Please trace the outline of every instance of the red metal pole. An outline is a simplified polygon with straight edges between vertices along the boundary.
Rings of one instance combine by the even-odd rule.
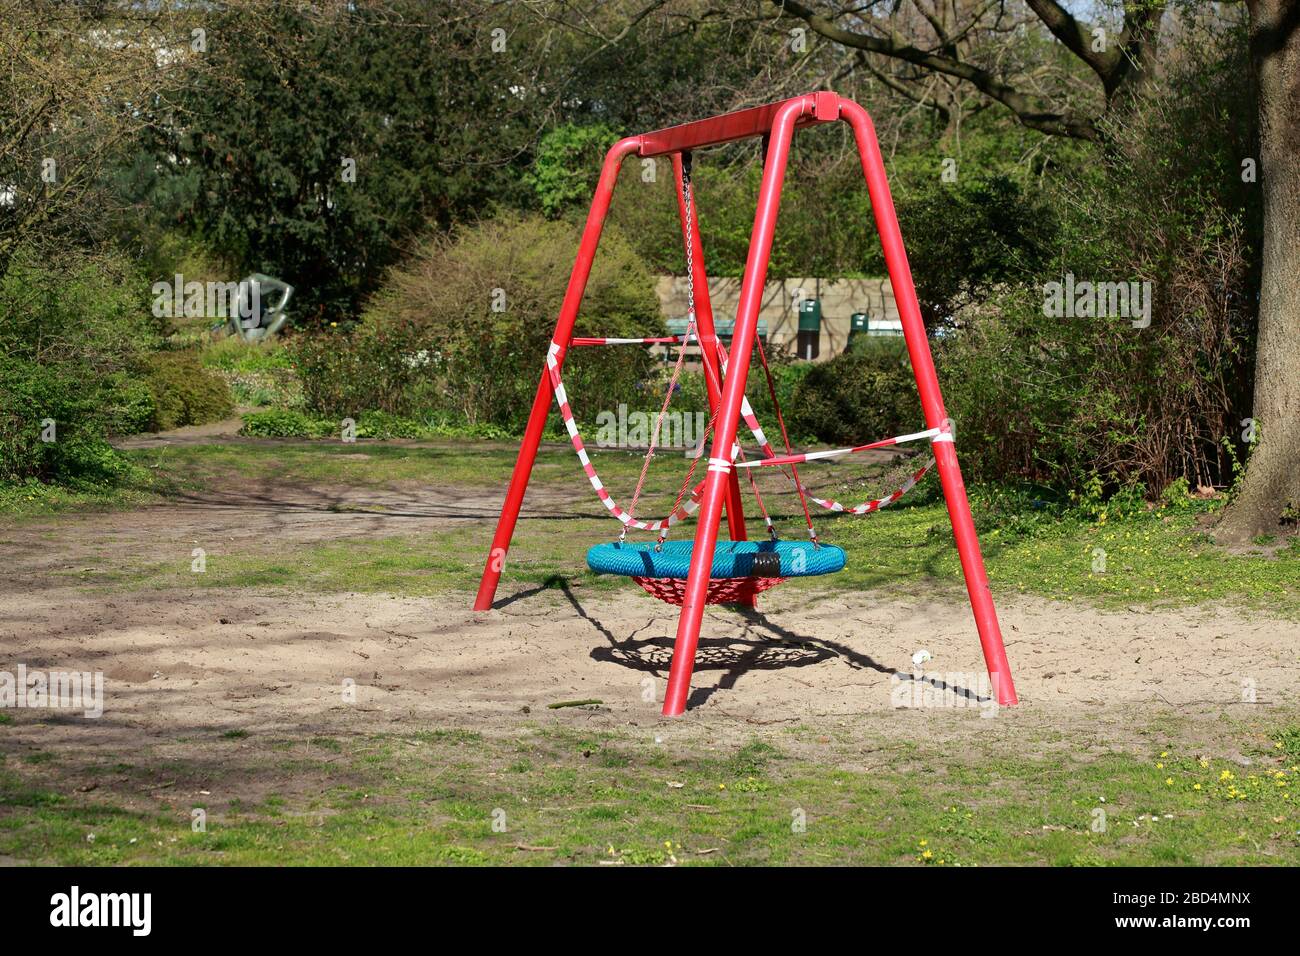
[[[680,716],[685,710],[714,555],[722,503],[732,467],[730,453],[735,437],[766,275],[789,147],[797,118],[815,111],[816,94],[785,101],[772,119],[770,144],[762,181],[734,329],[729,368],[723,387],[697,528],[683,606],[679,620],[663,709],[664,716]]]
[[[947,418],[900,231],[874,127],[866,110],[852,101],[840,100],[840,116],[851,125],[859,151],[884,255],[919,392],[927,427],[937,427]],[[1018,702],[964,485],[951,436],[941,436],[932,445],[986,664],[997,700],[1001,705],[1013,705]]]
[[[708,364],[713,371],[705,376],[710,412],[715,412],[720,400],[720,387],[721,377],[716,333],[699,226],[700,217],[698,203],[692,200],[690,241],[693,249],[693,273],[697,330],[700,340],[702,362]],[[738,477],[733,471],[729,485],[725,511],[727,516],[729,533],[732,540],[748,540]],[[686,238],[686,211],[684,193],[682,153],[673,153],[672,160],[679,212],[685,244]],[[745,602],[752,607],[756,600],[752,597]]]
[[[544,363],[540,381],[477,594],[473,610],[484,611],[491,608],[500,576],[552,402],[552,390]],[[555,360],[562,366],[609,208],[622,160],[640,147],[640,138],[632,137],[618,141],[607,153],[552,339],[560,348]]]

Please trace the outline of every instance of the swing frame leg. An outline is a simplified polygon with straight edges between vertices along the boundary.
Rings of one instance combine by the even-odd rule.
[[[771,121],[762,180],[738,308],[728,378],[724,384],[708,474],[703,495],[689,576],[677,632],[663,711],[664,716],[680,716],[686,708],[716,542],[723,485],[728,475],[735,476],[728,455],[734,439],[770,254],[790,144],[795,125],[839,119],[849,123],[854,134],[927,426],[940,427],[948,422],[874,128],[867,112],[857,104],[826,93],[781,103]],[[1002,706],[1018,702],[952,438],[948,432],[933,443],[933,451],[994,696]],[[762,129],[749,131],[748,135],[762,135]]]
[[[873,211],[927,426],[931,428],[949,425],[898,222],[874,126],[867,111],[855,102],[840,100],[840,117],[850,124],[857,145]],[[1013,706],[1018,701],[951,432],[936,437],[932,447],[993,694],[1000,705]]]
[[[540,380],[500,514],[473,607],[476,612],[491,610],[553,400],[549,376],[543,363]],[[643,148],[642,138],[630,137],[615,143],[606,155],[552,338],[560,347],[555,360],[562,369],[623,159]],[[715,383],[721,379],[716,332],[709,294],[696,205],[693,211],[692,240],[695,251],[693,272],[696,291],[697,330],[701,343],[702,361],[710,364],[715,374],[707,376],[711,414],[721,396]],[[728,525],[733,540],[747,540],[747,535],[738,479],[733,474],[727,503]],[[682,174],[683,170],[681,150],[671,153],[684,244],[686,226]]]
[[[492,609],[497,588],[552,403],[552,393],[547,369],[543,363],[538,388],[487,559],[473,608],[478,612]],[[571,340],[573,328],[590,273],[623,159],[640,148],[640,138],[630,137],[613,144],[606,156],[552,338],[559,348],[555,359],[561,369]]]
[[[715,550],[723,496],[730,479],[735,477],[730,452],[735,440],[740,414],[740,401],[744,393],[770,255],[787,158],[796,119],[806,110],[806,104],[798,100],[782,104],[773,121],[733,334],[728,373],[722,387],[720,411],[714,427],[714,435],[681,613],[679,619],[663,710],[664,716],[679,716],[685,712]]]

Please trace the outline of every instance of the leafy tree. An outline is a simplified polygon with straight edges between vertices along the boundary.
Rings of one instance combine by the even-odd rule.
[[[272,273],[296,286],[299,312],[320,318],[347,319],[414,233],[430,222],[443,226],[510,193],[508,160],[528,143],[526,103],[502,94],[519,80],[520,56],[492,55],[492,23],[458,13],[449,5],[395,0],[330,6],[239,3],[224,6],[209,16],[206,59],[164,103],[169,133],[155,150],[170,177],[197,176],[194,190],[173,213],[246,269]]]
[[[618,139],[618,133],[604,124],[585,126],[567,124],[549,131],[541,140],[532,168],[524,177],[525,183],[533,189],[545,215],[554,217],[571,208],[588,204],[601,168],[605,151]]]
[[[1033,280],[1052,257],[1056,238],[1056,216],[1041,195],[1027,196],[1017,182],[1004,175],[945,184],[931,178],[928,190],[915,192],[898,206],[899,218],[907,224],[908,253],[923,314],[929,327],[955,322],[960,308],[980,303],[1004,283]]]
[[[143,108],[169,80],[170,72],[158,67],[159,44],[176,43],[171,52],[182,58],[181,15],[168,5],[113,3],[66,3],[59,0],[0,0],[0,272],[20,252],[53,255],[94,245],[106,236],[114,203],[104,172],[121,160],[125,145],[140,136],[152,118]]]

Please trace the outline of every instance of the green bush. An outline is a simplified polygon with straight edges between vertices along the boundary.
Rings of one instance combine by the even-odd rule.
[[[339,432],[337,423],[313,418],[299,411],[283,409],[273,409],[268,411],[245,414],[239,434],[254,437],[323,437],[330,432]]]
[[[229,390],[221,378],[203,368],[195,351],[153,353],[142,362],[141,375],[152,399],[153,409],[151,428],[160,431],[219,420],[232,413],[233,405]]]
[[[114,256],[75,256],[49,262],[21,252],[13,257],[0,280],[0,480],[15,481],[35,479],[73,484],[117,482],[133,470],[108,444],[106,436],[141,430],[154,414],[152,395],[130,373],[148,350],[157,344],[160,326],[147,309],[146,287],[139,275],[122,259]]]
[[[112,385],[90,386],[72,370],[55,365],[41,365],[11,356],[0,357],[0,479],[15,482],[30,478],[71,483],[113,483],[131,472],[128,463],[112,449],[105,438],[108,423],[103,400],[115,394]]]
[[[788,426],[798,435],[811,435],[831,444],[859,444],[919,429],[924,424],[914,378],[902,338],[861,337],[855,340],[854,348],[823,363],[811,365],[795,389],[792,403],[785,406]]]
[[[410,414],[421,410],[439,408],[443,403],[431,368],[438,353],[429,349],[430,333],[411,322],[381,320],[362,323],[350,330],[335,328],[296,339],[290,347],[297,374],[302,384],[304,404],[310,412],[338,417],[355,417],[365,408],[399,414]]]
[[[241,405],[255,406],[300,407],[303,401],[301,385],[284,340],[279,338],[249,343],[232,336],[209,343],[200,353],[201,365],[225,381],[234,400]]]
[[[421,420],[443,415],[472,427],[487,425],[518,432],[526,421],[578,246],[578,231],[567,223],[505,217],[461,231],[451,240],[428,241],[409,262],[389,273],[383,291],[371,302],[358,328],[298,340],[293,350],[308,409],[319,414],[356,417],[367,409]],[[605,232],[587,287],[575,334],[633,337],[665,334],[651,276],[616,229]],[[577,414],[585,420],[634,398],[637,383],[654,373],[654,361],[644,348],[571,349],[564,374]]]
[[[1037,274],[1004,286],[963,318],[963,326],[935,351],[948,408],[956,422],[964,469],[974,478],[1008,482],[1025,481],[1064,490],[1094,487],[1099,500],[1125,489],[1154,496],[1181,477],[1191,486],[1230,484],[1243,419],[1251,414],[1251,363],[1258,283],[1258,189],[1240,179],[1240,157],[1251,155],[1250,96],[1244,37],[1238,30],[1185,49],[1186,55],[1135,108],[1108,120],[1109,150],[1050,188],[1049,202],[1061,211],[1060,234],[1049,261]],[[1082,282],[1147,282],[1150,296],[1149,326],[1125,317],[1057,314],[1047,303],[1046,282],[1063,283],[1067,274]]]

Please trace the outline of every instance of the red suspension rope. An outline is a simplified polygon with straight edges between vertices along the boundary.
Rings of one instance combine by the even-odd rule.
[[[773,376],[766,358],[762,338],[756,337],[760,359],[787,455],[792,454],[793,450],[777,395]],[[815,546],[818,541],[803,487],[796,466],[792,464],[791,468],[797,493],[805,516],[806,524],[811,539]]]

